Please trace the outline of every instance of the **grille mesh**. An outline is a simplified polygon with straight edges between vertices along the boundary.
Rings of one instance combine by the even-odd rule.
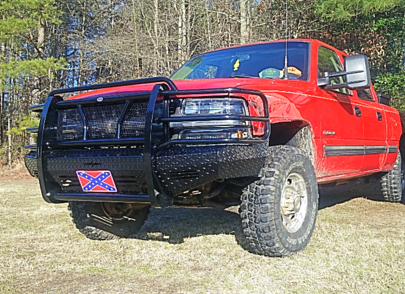
[[[120,103],[118,104],[106,105],[84,106],[82,107],[87,123],[87,139],[111,139],[116,138],[119,118],[124,108],[124,103]],[[144,137],[145,120],[148,103],[146,102],[142,102],[140,103],[133,103],[126,112],[121,128],[121,138]],[[70,109],[60,110],[58,116],[58,140],[82,140],[84,134],[82,121],[79,110],[75,108],[76,109]]]
[[[83,111],[86,118],[88,127],[87,139],[108,139],[115,138],[116,136],[118,121],[120,115],[123,109],[124,104],[115,104],[113,105],[100,105],[87,107],[83,107]]]
[[[144,103],[135,103],[131,105],[125,116],[123,121],[121,135],[123,138],[136,137],[144,137],[145,122],[146,114],[148,103],[146,102]]]

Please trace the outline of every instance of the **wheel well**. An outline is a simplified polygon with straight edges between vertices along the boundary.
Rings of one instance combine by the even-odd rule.
[[[271,125],[270,146],[281,145],[287,145],[295,147],[302,150],[311,160],[314,165],[315,154],[314,147],[312,137],[312,133],[310,125],[308,123],[301,121],[295,121],[291,122],[285,122],[273,124]]]
[[[399,148],[398,152],[401,152],[398,154],[401,154],[401,160],[404,161],[405,159],[405,134],[404,132],[401,136],[399,143]]]
[[[402,134],[400,139],[399,146],[400,149],[405,149],[405,134]]]

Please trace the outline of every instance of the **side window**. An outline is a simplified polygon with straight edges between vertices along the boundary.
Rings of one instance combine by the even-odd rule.
[[[324,72],[334,72],[343,71],[343,67],[339,58],[337,54],[332,50],[328,48],[321,46],[318,53],[318,76],[321,77]],[[331,84],[339,84],[345,82],[345,77],[336,77],[331,79]],[[345,88],[340,89],[336,89],[332,91],[350,95],[351,94],[349,90]]]
[[[357,90],[358,97],[363,100],[371,101],[375,101],[374,100],[372,96],[370,89],[365,89],[363,90]]]

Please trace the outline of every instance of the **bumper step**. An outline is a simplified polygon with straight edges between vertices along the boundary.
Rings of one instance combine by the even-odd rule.
[[[118,194],[113,194],[111,195],[99,193],[94,193],[90,194],[86,193],[58,193],[53,198],[59,201],[80,201],[103,202],[127,203],[150,203],[149,195],[140,195]]]

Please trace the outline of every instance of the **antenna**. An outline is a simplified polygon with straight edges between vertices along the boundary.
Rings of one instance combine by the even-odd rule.
[[[285,49],[284,67],[284,79],[288,80],[288,41],[289,37],[288,30],[288,0],[286,0],[286,32]]]

